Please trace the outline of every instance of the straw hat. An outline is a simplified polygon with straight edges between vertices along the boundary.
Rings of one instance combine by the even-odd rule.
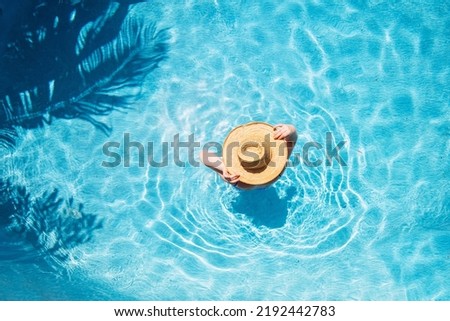
[[[260,122],[251,122],[235,128],[229,133],[224,142],[223,147],[223,161],[225,166],[231,173],[240,175],[239,180],[246,184],[255,186],[268,184],[277,179],[283,172],[287,162],[288,151],[287,144],[284,140],[274,140],[274,127],[266,123]]]

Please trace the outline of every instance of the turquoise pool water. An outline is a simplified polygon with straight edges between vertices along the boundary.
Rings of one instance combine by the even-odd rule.
[[[3,299],[123,299],[154,300],[450,300],[449,138],[450,134],[449,87],[450,74],[449,53],[450,7],[449,2],[375,1],[157,1],[136,5],[128,15],[142,15],[170,33],[168,58],[142,83],[147,95],[125,113],[115,112],[102,119],[114,129],[109,137],[82,120],[57,120],[43,128],[24,131],[17,147],[11,152],[2,152],[2,174],[27,188],[33,198],[56,187],[60,196],[83,204],[85,212],[94,214],[104,222],[89,241],[69,249],[64,260],[42,250],[34,257],[33,241],[16,240],[25,256],[3,254],[1,290]],[[282,178],[267,190],[240,192],[222,183],[216,174],[204,167],[177,167],[173,162],[173,151],[169,148],[169,167],[138,166],[137,152],[133,149],[130,167],[102,168],[102,161],[109,160],[101,150],[107,141],[123,142],[124,133],[129,133],[132,141],[155,142],[156,160],[160,141],[171,142],[177,133],[185,141],[191,133],[202,145],[209,141],[221,142],[234,126],[254,120],[275,123],[293,123],[300,134],[294,153],[301,154],[303,145],[313,140],[325,145],[326,132],[331,132],[336,142],[347,141],[342,155],[348,166],[308,167],[301,164],[287,169]],[[182,151],[181,160],[187,160],[188,154]],[[325,157],[320,150],[313,157]]]

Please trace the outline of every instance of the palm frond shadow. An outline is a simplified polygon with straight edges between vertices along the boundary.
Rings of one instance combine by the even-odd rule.
[[[7,48],[0,48],[0,93],[0,146],[14,147],[17,136],[17,127],[28,129],[40,127],[56,118],[79,118],[90,122],[106,134],[112,129],[94,116],[105,116],[118,109],[128,109],[140,97],[142,81],[166,56],[168,49],[168,33],[166,29],[158,31],[154,23],[146,21],[145,17],[128,14],[130,4],[138,1],[93,1],[63,2],[55,0],[43,2],[35,0],[33,8],[26,17],[10,30]]]
[[[52,264],[62,264],[71,258],[72,250],[76,247],[91,240],[96,229],[102,228],[102,221],[98,219],[96,215],[84,213],[82,204],[75,204],[73,198],[66,200],[59,197],[57,190],[33,199],[24,186],[13,185],[10,181],[0,180],[0,249],[0,261],[32,261],[39,257]]]

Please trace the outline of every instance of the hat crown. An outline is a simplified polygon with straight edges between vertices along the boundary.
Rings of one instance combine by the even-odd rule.
[[[266,167],[270,160],[270,148],[266,148],[262,142],[258,140],[254,139],[249,139],[242,142],[238,151],[238,156],[241,163],[244,168],[251,169],[259,169],[263,167]]]

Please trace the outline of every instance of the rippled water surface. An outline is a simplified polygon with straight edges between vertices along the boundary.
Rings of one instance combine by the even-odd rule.
[[[50,267],[9,258],[2,268],[9,281],[1,281],[11,291],[1,297],[30,299],[89,298],[164,300],[435,300],[450,300],[449,264],[450,260],[449,136],[450,132],[448,34],[450,5],[444,0],[425,5],[418,1],[370,1],[157,1],[138,5],[137,11],[171,34],[168,56],[143,84],[148,94],[126,113],[114,112],[104,120],[114,128],[109,138],[82,120],[58,120],[44,128],[27,131],[15,151],[1,156],[5,174],[29,188],[31,195],[39,195],[51,187],[58,187],[60,195],[84,204],[84,211],[96,214],[104,222],[89,241],[70,250],[69,259],[61,263],[50,261]],[[304,144],[313,141],[326,145],[326,133],[331,131],[335,144],[346,141],[342,156],[348,166],[331,165],[311,168],[301,164],[288,168],[280,180],[268,189],[242,192],[222,183],[215,173],[200,165],[175,166],[173,149],[169,148],[169,167],[138,166],[137,148],[132,149],[131,167],[102,168],[102,162],[111,160],[101,152],[106,141],[122,142],[128,132],[132,141],[154,142],[156,161],[161,159],[161,141],[172,142],[176,133],[185,142],[191,133],[202,145],[209,141],[221,142],[234,126],[253,120],[294,124],[300,134],[294,153],[301,155]],[[310,154],[313,159],[325,159],[325,148]],[[52,283],[54,290],[42,291],[46,283]],[[183,149],[181,159],[186,162],[189,154]],[[46,276],[32,281],[35,274]]]

